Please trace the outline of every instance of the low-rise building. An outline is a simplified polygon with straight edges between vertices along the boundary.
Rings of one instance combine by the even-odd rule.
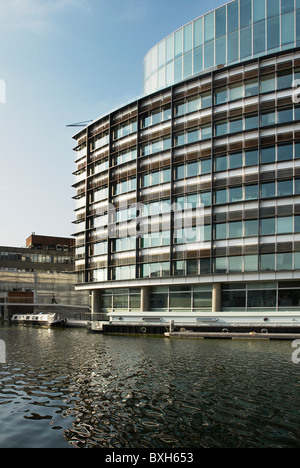
[[[18,313],[46,312],[47,313],[55,311],[62,314],[64,318],[77,318],[86,319],[89,311],[89,293],[75,291],[74,260],[74,240],[70,238],[39,236],[33,234],[26,239],[27,248],[11,247],[0,247],[0,317],[8,321],[12,315]]]

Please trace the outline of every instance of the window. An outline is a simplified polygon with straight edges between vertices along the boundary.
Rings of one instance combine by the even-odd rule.
[[[234,133],[243,131],[243,119],[241,118],[237,118],[239,119],[230,120],[230,133]]]
[[[294,33],[295,29],[294,24],[295,21],[294,16],[294,11],[290,12],[292,13],[282,14],[281,19],[281,41],[282,45],[286,44],[290,44],[294,43]],[[287,2],[287,0],[283,0],[283,4]]]
[[[135,265],[129,265],[127,266],[121,267],[117,267],[113,269],[112,270],[112,275],[114,280],[118,280],[133,279],[135,278]]]
[[[236,154],[231,154],[229,157],[229,168],[232,169],[239,168],[243,166],[243,154],[241,153],[234,153]]]
[[[293,81],[293,75],[292,71],[286,71],[284,72],[279,72],[277,76],[277,89],[279,90],[286,89],[290,89],[292,85]]]
[[[186,262],[184,261],[176,261],[175,264],[175,268],[174,272],[175,276],[185,276],[186,274]]]
[[[198,275],[199,273],[199,264],[198,260],[194,259],[195,260],[187,260],[186,263],[186,274],[190,276],[194,275]]]
[[[212,193],[209,191],[205,192],[201,192],[200,196],[201,200],[201,204],[206,207],[206,206],[210,206],[211,204],[212,197]]]
[[[277,151],[278,155],[277,158],[278,162],[282,161],[289,160],[293,159],[293,144],[287,144],[289,145],[278,146],[278,150]]]
[[[215,132],[216,136],[222,136],[227,134],[228,132],[228,124],[226,120],[215,125]]]
[[[267,20],[267,44],[268,50],[276,49],[279,45],[280,43],[280,39],[279,16],[278,16]],[[268,5],[271,3],[275,3],[273,2],[268,1]]]
[[[191,23],[184,28],[184,53],[189,52],[192,48],[192,42],[193,26]]]
[[[236,272],[242,272],[243,270],[243,257],[239,256],[235,257],[229,257],[229,272],[235,273]]]
[[[199,163],[197,162],[193,163],[191,163],[187,165],[187,177],[194,177],[198,176],[199,172]]]
[[[188,99],[187,104],[187,109],[188,113],[190,113],[198,111],[201,107],[201,102],[200,97],[199,99],[197,95],[197,97],[195,97]]]
[[[185,107],[186,109],[185,102],[183,101],[180,102],[175,105],[175,116],[181,116],[185,114]]]
[[[272,92],[275,90],[275,75],[273,74],[269,75],[263,76],[261,78],[261,93],[265,93]]]
[[[243,236],[243,224],[240,220],[240,222],[233,222],[229,223],[229,238],[231,239],[235,238],[239,238]]]
[[[258,234],[258,220],[249,220],[245,221],[245,237],[256,237]]]
[[[254,200],[258,199],[258,185],[248,185],[250,186],[245,186],[245,200]]]
[[[265,19],[266,0],[253,0],[253,23],[258,22]]]
[[[243,28],[250,25],[252,21],[252,0],[240,0],[240,28]]]
[[[245,81],[245,97],[248,98],[246,97],[256,96],[258,93],[258,83],[257,79],[253,79]]]
[[[208,42],[214,39],[215,33],[215,20],[214,22],[215,17],[215,13],[213,12],[210,13],[204,16],[204,24],[205,28],[204,33],[204,38],[205,42]]]
[[[150,277],[162,277],[169,276],[170,272],[170,267],[169,262],[163,262],[161,263],[156,263],[146,264],[142,265],[141,270],[141,275],[143,278]]]
[[[275,254],[262,254],[261,257],[261,271],[274,271],[275,269]]]
[[[114,242],[114,251],[117,252],[121,252],[126,251],[135,250],[136,246],[136,237],[132,237],[130,238],[126,238],[116,239]]]
[[[269,218],[265,219],[261,219],[260,224],[261,235],[263,236],[266,235],[275,235],[275,218]]]
[[[204,64],[205,68],[209,68],[213,67],[215,62],[214,55],[214,42],[212,41],[204,45]]]
[[[183,51],[182,49],[183,43],[183,38],[182,29],[181,29],[174,34],[175,44],[175,48],[174,46],[175,52],[175,57],[177,57],[181,55]]]
[[[223,7],[219,8],[218,8],[215,13],[216,15],[216,37],[218,38],[225,35],[226,33],[226,6]]]
[[[300,179],[295,179],[295,194],[299,195],[300,193]]]
[[[293,11],[294,7],[294,0],[284,0],[281,5],[281,12],[282,14],[285,13],[292,11]],[[297,7],[298,9],[298,4]]]
[[[250,166],[259,164],[258,163],[258,150],[255,150],[251,151],[246,151],[245,154],[245,166]]]
[[[274,110],[273,112],[271,112],[265,113],[261,115],[261,126],[265,126],[274,125],[276,122],[276,115]]]
[[[238,32],[236,31],[227,35],[228,59],[228,61],[229,63],[238,60],[239,48],[239,43]]]
[[[193,57],[192,52],[189,52],[183,56],[183,77],[186,78],[192,75],[193,71]]]
[[[291,270],[292,268],[292,253],[278,253],[277,256],[277,270]]]
[[[282,218],[278,218],[277,221],[277,234],[284,234],[293,233],[294,229],[293,226],[294,222],[294,218],[292,217],[284,217]]]
[[[261,163],[264,164],[271,163],[275,162],[275,147],[270,147],[266,148],[263,148],[261,151]]]
[[[215,229],[215,239],[218,240],[226,239],[227,237],[227,224],[225,223],[221,223],[223,224],[216,224]]]
[[[266,38],[265,27],[266,29],[265,21],[260,21],[262,22],[256,23],[253,26],[253,53],[254,55],[265,51],[266,45]],[[264,0],[258,0],[259,3],[262,4]]]
[[[230,101],[238,100],[244,97],[244,88],[242,83],[237,83],[239,84],[231,85],[229,88],[229,97]]]
[[[258,255],[249,255],[244,257],[244,271],[247,272],[255,271],[255,273],[258,269]]]
[[[215,168],[216,172],[224,171],[227,170],[227,156],[223,156],[216,158],[215,163]]]
[[[212,292],[208,290],[201,290],[201,288],[205,288],[208,289],[208,287],[207,286],[201,287],[194,286],[193,297],[193,308],[198,308],[196,309],[205,308],[211,308],[212,306]]]
[[[268,1],[267,4],[267,14],[268,18],[279,15],[279,0],[274,0],[272,1]]]
[[[208,108],[211,107],[212,103],[212,98],[211,93],[203,93],[201,97],[201,105],[202,109]]]
[[[223,64],[224,64],[227,62],[226,45],[226,36],[223,36],[223,37],[216,39],[215,43],[216,57],[216,65]]]
[[[258,289],[260,290],[249,290],[248,293],[248,308],[268,308],[273,307],[271,308],[276,308],[276,290],[264,290]]]
[[[227,273],[227,257],[220,257],[215,259],[215,273]]]
[[[278,110],[277,117],[277,123],[279,124],[293,121],[293,108],[286,108],[288,109]]]
[[[199,130],[197,129],[193,129],[187,132],[187,144],[197,142],[199,139]]]
[[[233,203],[234,202],[238,202],[243,200],[243,188],[241,187],[237,187],[229,189],[229,201]]]
[[[293,180],[287,180],[285,181],[279,181],[278,184],[278,196],[289,196],[293,195]]]
[[[150,173],[144,174],[141,178],[141,184],[143,188],[158,185],[165,183],[170,182],[170,180],[171,174],[170,169],[166,169],[161,171],[157,171]]]
[[[216,204],[224,204],[228,202],[228,200],[227,189],[223,189],[225,190],[220,190],[216,191],[216,195],[215,193],[216,199]]]
[[[204,140],[210,139],[212,136],[212,129],[210,125],[206,125],[201,128],[201,139]]]
[[[222,291],[222,301],[223,307],[226,311],[226,309],[232,310],[233,308],[236,309],[244,309],[246,306],[246,291],[244,290],[233,290],[231,291]]]
[[[232,2],[227,5],[228,28],[228,33],[230,33],[237,30],[238,29],[239,21],[238,15],[239,13],[239,4],[237,1],[233,2]]]
[[[258,116],[256,115],[251,115],[253,116],[249,116],[245,117],[245,130],[250,130],[257,129],[258,127]]]
[[[247,57],[252,56],[252,26],[251,26],[240,30],[240,57],[243,58]]]
[[[228,98],[227,95],[228,95],[226,86],[225,88],[221,88],[215,92],[215,105],[223,104],[227,102]]]
[[[203,69],[203,46],[194,49],[194,74],[200,73]]]
[[[291,290],[278,290],[278,306],[283,308],[290,307],[296,307],[298,308],[300,304],[300,290],[298,289],[292,290],[294,289],[289,289]]]
[[[211,159],[204,159],[200,161],[201,170],[201,174],[207,174],[211,172]]]
[[[270,198],[275,197],[276,188],[274,182],[270,183],[266,183],[261,185],[261,198]]]

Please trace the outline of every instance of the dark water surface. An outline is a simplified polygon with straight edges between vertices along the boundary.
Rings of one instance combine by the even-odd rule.
[[[293,364],[291,342],[210,340],[171,340],[161,337],[126,337],[93,335],[84,330],[51,330],[31,328],[0,326],[0,339],[6,342],[6,364],[0,364],[0,448],[62,448],[66,447],[103,448],[209,448],[268,447],[300,448],[300,364]]]

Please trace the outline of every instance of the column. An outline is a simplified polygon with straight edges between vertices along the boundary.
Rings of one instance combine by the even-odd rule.
[[[95,320],[99,320],[99,315],[101,312],[101,291],[99,290],[94,290],[92,291],[91,304],[91,309],[92,315],[97,314],[94,318]]]
[[[212,313],[216,313],[221,311],[221,283],[215,283],[214,285],[213,283],[212,294]]]
[[[141,312],[149,312],[150,306],[150,287],[142,287],[141,290]]]

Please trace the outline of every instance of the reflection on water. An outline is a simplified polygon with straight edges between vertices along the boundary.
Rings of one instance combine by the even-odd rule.
[[[51,330],[16,327],[0,327],[0,338],[6,342],[7,352],[6,364],[0,364],[0,448],[9,447],[159,448],[238,447],[299,447],[300,416],[299,409],[300,365],[293,364],[291,358],[292,350],[290,342],[247,341],[173,340],[148,337],[115,337],[89,334],[84,330]]]

